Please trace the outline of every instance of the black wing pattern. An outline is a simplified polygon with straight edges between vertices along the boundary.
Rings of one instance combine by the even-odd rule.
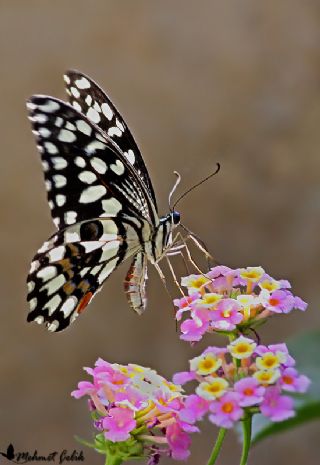
[[[115,216],[122,211],[148,220],[151,224],[156,224],[158,220],[153,203],[146,188],[132,167],[117,147],[100,129],[70,105],[59,100],[45,96],[33,96],[27,104],[30,112],[30,117],[37,140],[38,148],[41,153],[49,204],[55,224],[59,228],[87,219],[102,216]]]
[[[125,258],[137,253],[141,247],[134,230],[127,224],[125,219],[119,218],[112,218],[96,219],[75,224],[53,235],[41,248],[33,259],[27,282],[28,286],[28,298],[30,309],[28,316],[28,321],[35,321],[40,324],[45,323],[50,331],[60,331],[66,328],[83,311],[107,278]]]
[[[65,73],[64,78],[70,102],[77,110],[86,115],[88,119],[98,126],[115,142],[129,162],[134,168],[147,188],[152,199],[154,206],[157,212],[157,205],[155,195],[149,175],[139,149],[126,123],[110,99],[102,89],[90,78],[79,71],[70,70]]]
[[[122,261],[132,255],[136,255],[131,270],[131,281],[127,278],[128,300],[136,312],[141,313],[145,306],[146,257],[143,251],[144,242],[150,239],[159,221],[152,188],[144,163],[129,130],[124,130],[126,143],[132,145],[135,162],[130,161],[129,145],[116,144],[111,130],[80,113],[79,109],[52,97],[37,95],[28,100],[27,105],[42,161],[49,204],[54,222],[58,230],[39,250],[32,262],[28,280],[28,298],[30,309],[28,320],[46,324],[50,331],[59,331],[67,327],[86,307],[105,280]],[[127,128],[112,105],[111,110],[117,114],[115,123]],[[123,151],[127,147],[127,156]]]

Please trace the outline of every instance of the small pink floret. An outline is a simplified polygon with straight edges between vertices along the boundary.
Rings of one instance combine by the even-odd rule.
[[[305,393],[308,389],[310,385],[311,381],[307,376],[303,375],[299,375],[296,369],[288,367],[283,370],[280,381],[283,389],[290,392],[294,392]]]
[[[285,420],[294,416],[295,415],[293,407],[294,403],[292,398],[287,396],[283,396],[279,394],[279,389],[276,387],[271,387],[266,389],[264,399],[260,407],[261,412],[264,416],[268,417],[271,421],[278,422]]]
[[[90,382],[84,381],[82,381],[78,383],[78,389],[75,390],[71,392],[71,396],[72,396],[77,399],[78,399],[86,395],[90,395],[96,393],[96,387]]]
[[[166,432],[166,437],[170,448],[171,454],[173,459],[178,460],[184,460],[188,458],[190,454],[189,448],[191,443],[190,437],[182,428],[178,423],[173,423],[167,427]]]
[[[134,429],[136,425],[136,421],[134,419],[134,412],[127,408],[116,407],[109,409],[108,416],[104,417],[102,423],[103,429],[108,430],[104,433],[106,438],[113,442],[126,441],[130,436],[130,432]]]
[[[209,402],[196,394],[192,394],[186,398],[184,407],[179,413],[179,418],[184,421],[190,423],[194,423],[202,419],[204,415],[208,412],[209,406]]]
[[[237,392],[240,396],[239,405],[242,407],[246,407],[260,404],[263,400],[263,397],[265,392],[265,388],[259,385],[258,381],[254,378],[250,377],[246,377],[235,383],[234,388],[235,392]]]
[[[213,415],[209,415],[209,420],[218,426],[225,428],[231,428],[234,424],[237,421],[241,418],[243,414],[243,410],[239,404],[241,398],[239,394],[235,392],[228,392],[218,399],[210,403],[210,407],[209,408]]]

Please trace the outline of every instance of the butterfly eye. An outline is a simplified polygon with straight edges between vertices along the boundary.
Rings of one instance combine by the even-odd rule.
[[[178,224],[180,223],[180,213],[177,211],[173,211],[172,214],[172,218],[173,224],[177,225]]]

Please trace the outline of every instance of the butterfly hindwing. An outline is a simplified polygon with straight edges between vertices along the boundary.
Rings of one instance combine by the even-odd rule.
[[[29,109],[34,132],[37,138],[38,147],[41,154],[49,203],[55,224],[59,228],[87,219],[102,216],[115,216],[124,212],[145,218],[152,222],[156,220],[156,213],[147,191],[132,167],[114,144],[90,121],[70,105],[59,100],[45,96],[33,96],[27,104]]]
[[[88,119],[101,128],[103,132],[115,142],[129,162],[133,167],[148,190],[156,210],[157,208],[155,195],[149,175],[139,149],[126,123],[110,99],[102,89],[89,77],[78,71],[71,70],[65,73],[64,78],[66,85],[66,89],[69,96],[70,103],[80,112],[87,116]]]
[[[101,220],[97,219],[70,226],[63,231],[59,231],[44,244],[33,259],[28,279],[28,298],[30,309],[28,316],[28,321],[35,321],[40,324],[45,323],[50,331],[61,331],[74,321],[78,315],[82,312],[105,281],[124,259],[136,253],[141,247],[137,237],[132,229],[123,229],[121,222],[110,218]],[[131,234],[131,241],[123,240],[129,234]]]

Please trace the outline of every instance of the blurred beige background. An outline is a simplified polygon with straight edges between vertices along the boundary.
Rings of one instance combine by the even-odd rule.
[[[131,127],[144,155],[163,212],[167,212],[167,198],[174,179],[173,170],[179,170],[183,177],[183,187],[188,187],[209,172],[218,160],[223,165],[219,175],[186,198],[180,206],[183,221],[203,238],[220,261],[235,266],[261,265],[276,278],[287,278],[292,281],[295,292],[310,303],[308,312],[273,319],[262,333],[264,342],[280,341],[296,333],[319,325],[320,167],[320,3],[312,0],[227,1],[197,0],[81,1],[1,0],[0,5],[0,43],[1,65],[0,106],[1,156],[0,182],[1,204],[1,342],[0,451],[12,442],[17,450],[48,452],[55,450],[81,448],[74,440],[74,434],[90,439],[91,429],[85,401],[75,401],[68,394],[84,376],[82,366],[92,365],[98,356],[123,363],[134,362],[152,366],[168,377],[187,366],[187,359],[200,352],[204,344],[192,348],[178,339],[172,319],[170,303],[155,272],[150,271],[148,312],[140,319],[129,311],[122,288],[126,265],[114,274],[83,316],[66,333],[50,334],[43,328],[26,323],[25,279],[32,256],[53,229],[46,201],[39,158],[26,116],[25,99],[33,93],[45,93],[65,99],[61,74],[68,68],[78,68],[93,77],[110,94]],[[319,423],[310,425],[264,442],[252,452],[251,464],[316,464],[319,456]],[[193,454],[187,464],[205,464],[217,430],[207,423],[203,433],[193,437]],[[238,462],[239,449],[231,432],[219,464],[230,465]],[[86,449],[86,465],[103,464],[103,458]]]

